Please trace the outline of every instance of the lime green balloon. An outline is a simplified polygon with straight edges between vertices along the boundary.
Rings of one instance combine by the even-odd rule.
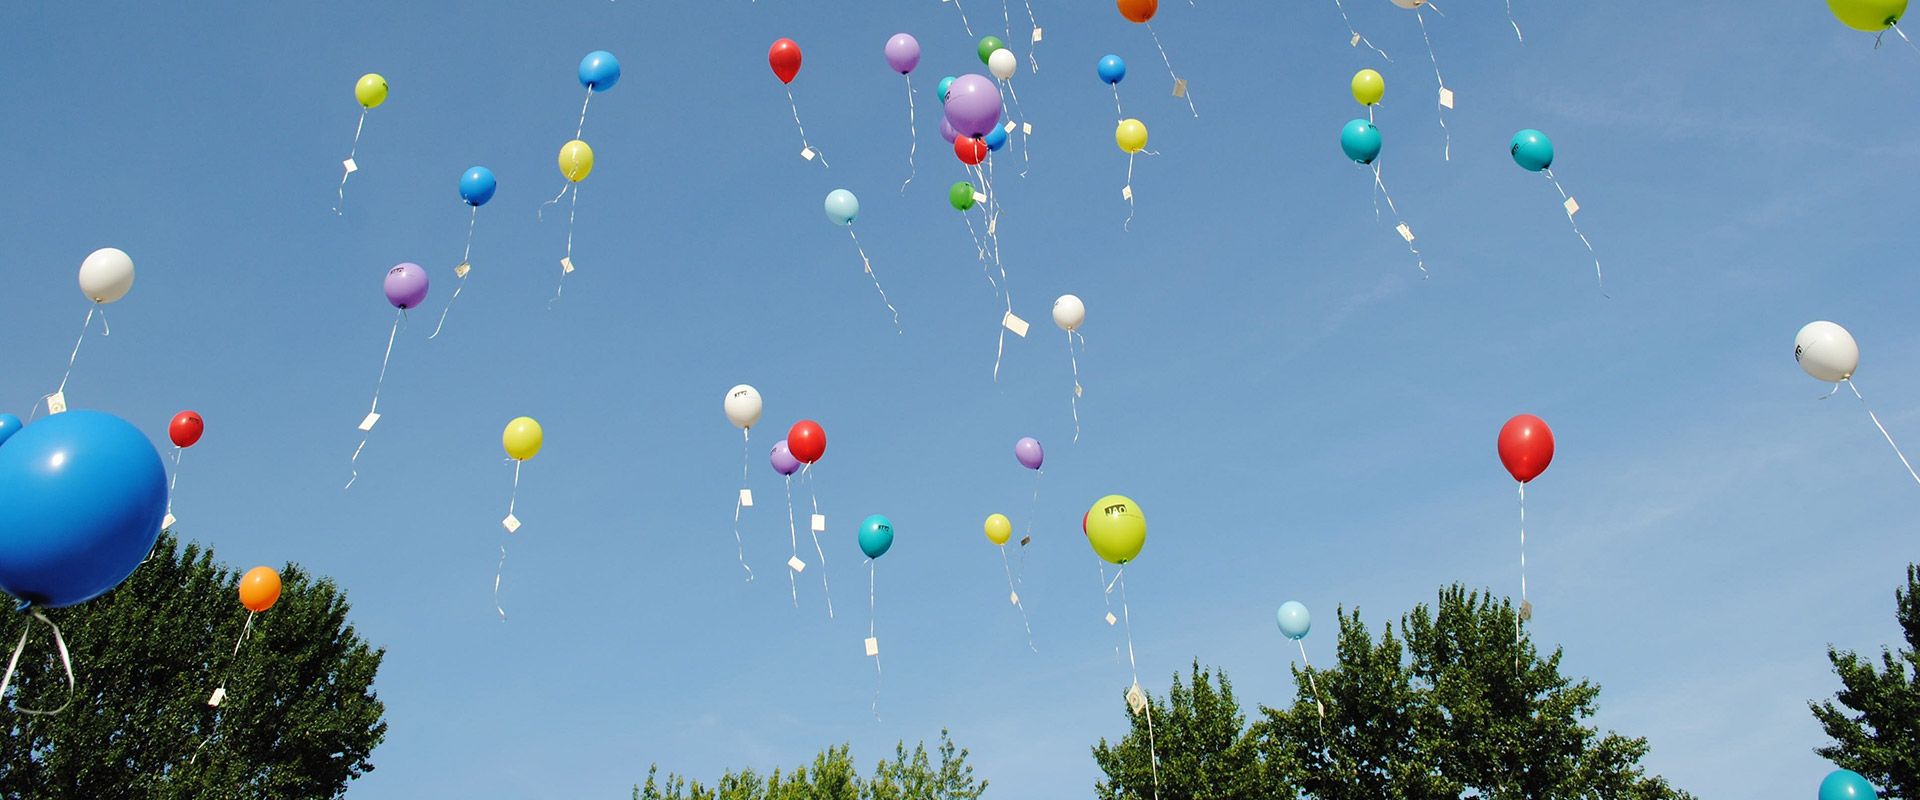
[[[957,210],[967,211],[975,205],[974,189],[969,182],[955,182],[950,188],[949,193],[950,204]]]
[[[988,63],[992,53],[998,50],[1006,48],[1005,42],[996,37],[989,36],[982,39],[978,46],[977,53],[980,60],[984,63]]]
[[[1838,19],[1848,26],[1859,30],[1872,32],[1884,30],[1896,23],[1903,16],[1908,4],[1907,0],[1828,0],[1829,8]]]
[[[1110,495],[1102,498],[1091,507],[1083,521],[1084,531],[1095,552],[1106,561],[1116,564],[1126,564],[1135,558],[1144,546],[1146,535],[1146,523],[1139,507],[1132,499],[1119,495]]]
[[[1364,105],[1370,106],[1379,102],[1384,94],[1384,80],[1380,73],[1371,69],[1363,69],[1355,74],[1351,83],[1352,93],[1356,101]]]

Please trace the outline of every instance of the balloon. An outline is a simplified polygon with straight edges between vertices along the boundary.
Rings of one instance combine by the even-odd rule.
[[[1018,70],[1018,59],[1010,50],[1003,47],[993,52],[987,60],[990,73],[995,77],[1001,80],[1010,80]]]
[[[962,137],[955,140],[955,154],[964,163],[970,166],[977,165],[983,161],[990,150],[982,139]]]
[[[1839,325],[1826,321],[1816,321],[1804,326],[1795,337],[1794,355],[1796,360],[1808,374],[1820,380],[1834,383],[1848,379],[1857,369],[1859,357],[1857,344],[1851,335]]]
[[[1831,773],[1821,782],[1818,795],[1819,800],[1877,800],[1878,794],[1864,776],[1850,770],[1840,769]]]
[[[1117,0],[1118,9],[1125,18],[1136,23],[1145,23],[1151,20],[1157,11],[1157,0]]]
[[[491,199],[497,187],[495,176],[487,167],[475,166],[468,170],[460,179],[459,189],[462,199],[470,205],[477,207],[483,205]]]
[[[997,513],[991,515],[986,519],[984,527],[986,537],[993,543],[997,545],[1004,545],[1009,541],[1011,534],[1011,525],[1009,520],[1006,516]]]
[[[770,453],[770,463],[776,471],[783,475],[790,475],[801,468],[801,463],[791,454],[787,440],[782,439],[775,444]]]
[[[1354,99],[1363,105],[1370,106],[1380,102],[1384,94],[1384,79],[1380,73],[1372,69],[1363,69],[1355,74],[1351,83],[1351,89]]]
[[[1404,9],[1416,9],[1425,4],[1426,0],[1391,0],[1394,4]]]
[[[1044,452],[1039,442],[1031,437],[1026,437],[1017,441],[1014,449],[1017,460],[1026,468],[1036,470],[1041,468],[1044,458]]]
[[[1072,331],[1078,328],[1084,321],[1086,313],[1083,302],[1076,296],[1071,294],[1065,294],[1056,300],[1052,308],[1052,316],[1057,326],[1066,331]]]
[[[10,438],[0,450],[0,588],[29,606],[62,607],[90,600],[119,584],[147,557],[157,540],[167,505],[167,477],[159,455],[145,435],[124,420],[100,411],[74,410],[41,419]]]
[[[1000,92],[991,79],[977,74],[967,74],[958,78],[949,86],[945,101],[945,116],[961,136],[980,137],[998,125],[1003,108]]]
[[[368,73],[357,81],[354,91],[357,100],[365,109],[372,109],[382,104],[387,97],[389,88],[386,80],[383,76],[373,73]]]
[[[589,175],[594,165],[594,157],[591,147],[582,140],[573,140],[562,146],[557,162],[563,174],[569,182],[579,182]]]
[[[1118,55],[1109,54],[1100,59],[1097,65],[1097,73],[1104,82],[1111,84],[1116,84],[1122,81],[1126,74],[1126,64]]]
[[[857,218],[859,211],[859,203],[854,194],[844,189],[835,189],[828,194],[825,200],[824,207],[827,217],[837,225],[848,226]]]
[[[826,437],[821,426],[810,420],[802,420],[791,427],[786,441],[793,457],[799,461],[809,464],[817,462],[824,454],[826,447]]]
[[[898,33],[889,39],[885,47],[885,57],[891,69],[904,75],[911,72],[918,65],[921,55],[920,45],[914,37],[906,33]]]
[[[987,36],[980,40],[977,46],[977,55],[982,62],[990,64],[990,59],[993,53],[1007,48],[1005,43],[997,37]]]
[[[16,415],[9,413],[0,413],[0,445],[4,443],[24,427],[24,422]]]
[[[800,49],[796,43],[790,39],[782,38],[773,43],[769,50],[768,61],[775,75],[784,83],[790,84],[801,67],[802,57]]]
[[[1502,463],[1517,481],[1525,484],[1539,475],[1550,465],[1554,452],[1554,439],[1546,423],[1537,417],[1523,414],[1512,418],[1502,428],[1497,439],[1497,449]]]
[[[119,249],[110,247],[96,250],[84,259],[78,274],[79,285],[88,299],[96,303],[112,303],[122,298],[130,289],[135,277],[134,266],[129,256]]]
[[[894,536],[892,523],[883,515],[872,515],[865,519],[859,528],[858,539],[860,548],[869,559],[876,559],[886,553],[892,545]]]
[[[988,148],[990,152],[996,152],[1003,148],[1009,139],[1008,134],[1004,127],[996,127],[980,139]]]
[[[1363,119],[1354,119],[1347,124],[1341,133],[1341,146],[1347,157],[1360,164],[1369,164],[1379,155],[1382,145],[1382,138],[1376,126],[1370,121]]]
[[[1829,9],[1843,23],[1858,30],[1873,32],[1884,30],[1898,22],[1904,14],[1908,4],[1907,0],[1828,0]]]
[[[1115,138],[1117,146],[1123,151],[1129,153],[1136,153],[1144,149],[1148,140],[1148,133],[1143,123],[1136,119],[1127,119],[1120,122],[1116,130]]]
[[[190,410],[186,410],[178,413],[171,421],[169,427],[169,438],[176,446],[184,448],[193,446],[202,437],[204,430],[204,421],[197,413]]]
[[[950,86],[957,79],[953,76],[946,76],[938,83],[938,94],[941,101],[944,104],[948,98]]]
[[[278,573],[270,567],[258,566],[248,571],[240,581],[239,596],[242,605],[252,612],[263,612],[275,604],[281,594],[282,582]]]
[[[1510,146],[1510,153],[1517,164],[1528,170],[1537,172],[1550,167],[1553,160],[1554,152],[1551,142],[1543,133],[1532,129],[1526,129],[1515,134]]]
[[[763,401],[756,389],[750,385],[742,384],[729,389],[724,399],[723,407],[727,417],[732,424],[743,429],[749,429],[760,420],[763,409]]]
[[[975,204],[974,189],[969,182],[957,182],[950,187],[949,194],[950,203],[956,210],[969,211]]]
[[[593,92],[606,91],[616,84],[621,75],[619,61],[608,51],[594,51],[583,58],[578,69],[578,78],[581,85]]]
[[[1083,519],[1083,527],[1094,550],[1101,558],[1112,563],[1124,565],[1135,558],[1143,547],[1146,535],[1146,524],[1140,508],[1128,497],[1117,495],[1107,495],[1096,502]]]
[[[1302,639],[1309,633],[1311,625],[1311,614],[1304,605],[1296,601],[1288,601],[1279,607],[1276,617],[1277,624],[1281,632],[1288,638],[1296,641]]]
[[[386,275],[383,287],[387,298],[391,304],[400,309],[414,308],[427,296],[429,284],[427,273],[419,266],[410,262],[395,265]]]
[[[947,120],[943,117],[940,122],[939,128],[942,138],[951,144],[959,137],[958,133]]]
[[[503,447],[510,458],[519,461],[526,461],[536,456],[543,444],[543,430],[539,423],[530,417],[521,416],[511,420],[504,430],[502,439]]]

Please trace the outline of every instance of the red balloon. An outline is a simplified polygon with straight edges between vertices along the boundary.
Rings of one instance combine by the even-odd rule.
[[[956,156],[964,163],[971,166],[980,164],[989,153],[989,148],[981,138],[957,137],[954,143]]]
[[[791,83],[802,65],[802,54],[797,44],[790,39],[782,38],[773,43],[769,51],[768,60],[775,75],[784,83]]]
[[[787,439],[790,454],[799,461],[810,464],[818,461],[824,454],[826,447],[826,437],[821,426],[810,420],[803,420],[791,426]]]
[[[188,410],[179,413],[172,420],[169,427],[169,435],[172,442],[182,448],[189,447],[196,443],[202,436],[204,429],[204,423],[201,417],[195,412]]]
[[[1515,479],[1523,483],[1528,482],[1544,472],[1552,460],[1555,445],[1552,433],[1546,423],[1537,417],[1523,414],[1512,418],[1501,429],[1498,439],[1498,453],[1503,464]]]

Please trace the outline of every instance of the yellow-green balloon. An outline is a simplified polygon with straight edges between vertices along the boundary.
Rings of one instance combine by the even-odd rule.
[[[356,100],[365,108],[371,109],[382,104],[388,95],[388,85],[383,76],[373,73],[365,74],[356,84],[355,91]]]
[[[1355,74],[1351,83],[1351,89],[1354,99],[1363,105],[1370,106],[1379,102],[1384,94],[1384,79],[1380,73],[1372,69],[1363,69]]]
[[[1829,8],[1838,19],[1848,26],[1859,30],[1872,32],[1884,30],[1896,23],[1903,16],[1908,4],[1908,0],[1828,0]]]
[[[1125,564],[1134,559],[1143,547],[1146,536],[1146,522],[1138,504],[1128,497],[1117,495],[1108,495],[1096,502],[1089,510],[1083,521],[1083,528],[1092,547],[1101,558],[1114,564]]]
[[[1009,541],[1011,533],[1011,526],[1010,521],[1006,516],[997,513],[988,517],[984,526],[985,534],[990,541],[997,545],[1004,545]]]

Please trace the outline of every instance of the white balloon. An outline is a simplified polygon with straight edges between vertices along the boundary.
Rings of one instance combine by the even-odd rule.
[[[728,390],[724,403],[725,414],[734,425],[743,429],[750,428],[760,420],[763,409],[762,398],[755,388],[749,385],[741,384]]]
[[[1010,80],[1017,71],[1019,61],[1008,48],[1002,48],[990,54],[988,61],[989,70],[995,77],[1004,80]]]
[[[1795,337],[1794,355],[1800,366],[1810,375],[1822,381],[1837,382],[1850,378],[1858,367],[1859,353],[1855,339],[1843,327],[1828,321],[1816,321],[1804,326]]]
[[[1086,314],[1084,304],[1076,295],[1066,294],[1056,300],[1052,309],[1053,318],[1057,326],[1066,331],[1072,331],[1076,329],[1084,322]]]
[[[1425,4],[1427,0],[1391,0],[1394,4],[1404,9],[1415,9]]]
[[[111,303],[120,299],[130,290],[135,278],[134,266],[129,256],[118,248],[102,248],[91,253],[83,262],[79,270],[78,281],[83,293],[92,301],[98,303]]]

